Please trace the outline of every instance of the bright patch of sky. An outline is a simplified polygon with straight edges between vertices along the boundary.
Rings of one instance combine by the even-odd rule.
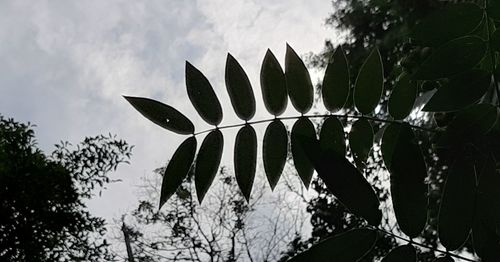
[[[187,59],[208,77],[221,101],[225,114],[222,125],[239,123],[230,105],[223,81],[226,55],[229,51],[245,69],[253,85],[258,107],[255,119],[270,118],[262,103],[259,80],[260,65],[267,48],[271,48],[283,66],[285,49],[287,41],[299,54],[321,51],[327,38],[336,40],[333,30],[324,26],[324,21],[332,9],[330,1],[319,0],[305,1],[299,0],[281,1],[247,0],[126,1],[122,0],[50,1],[19,1],[0,1],[0,113],[15,120],[37,124],[35,129],[40,147],[49,153],[60,140],[77,143],[87,136],[111,133],[135,145],[130,165],[123,165],[111,178],[124,180],[113,184],[89,205],[94,214],[110,219],[115,218],[137,205],[136,187],[141,177],[153,175],[152,170],[164,164],[185,137],[164,130],[145,119],[122,98],[123,94],[154,98],[175,107],[193,120],[198,131],[208,128],[195,111],[187,97],[184,80],[184,64]],[[227,132],[223,164],[230,166],[235,130]],[[264,130],[258,130],[259,142]],[[313,81],[321,77],[313,73]]]

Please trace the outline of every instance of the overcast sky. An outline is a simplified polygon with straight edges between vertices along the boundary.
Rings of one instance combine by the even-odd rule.
[[[66,0],[36,1],[0,1],[0,114],[37,125],[35,129],[39,146],[48,153],[61,140],[77,143],[87,136],[112,133],[134,145],[133,157],[130,165],[122,166],[111,178],[124,181],[113,185],[100,197],[89,204],[93,212],[108,219],[115,218],[137,204],[136,186],[144,176],[153,175],[151,171],[166,162],[185,137],[167,131],[146,120],[123,99],[121,95],[145,96],[156,99],[175,107],[192,119],[198,131],[207,128],[190,104],[185,90],[184,75],[185,60],[189,60],[209,78],[225,109],[231,109],[223,81],[226,55],[229,51],[246,70],[253,85],[258,105],[256,120],[269,117],[262,104],[259,80],[260,65],[266,50],[270,47],[283,65],[286,41],[300,54],[321,51],[326,38],[336,40],[332,29],[324,27],[324,21],[331,10],[330,0],[299,0],[277,1],[255,0],[170,0],[146,1],[100,0],[70,1]],[[238,123],[232,110],[225,110],[223,124]],[[231,164],[226,151],[224,163]],[[227,141],[235,139],[228,136]]]

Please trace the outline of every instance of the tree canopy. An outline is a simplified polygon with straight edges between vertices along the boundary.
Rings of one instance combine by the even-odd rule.
[[[12,119],[6,119],[0,115],[0,255],[1,261],[109,261],[115,257],[108,249],[109,244],[103,237],[106,231],[104,219],[91,215],[84,202],[103,188],[110,180],[107,174],[129,159],[132,149],[125,141],[117,139],[113,136],[104,136],[88,137],[74,149],[68,142],[57,145],[52,155],[45,155],[37,146],[32,126],[20,123]]]

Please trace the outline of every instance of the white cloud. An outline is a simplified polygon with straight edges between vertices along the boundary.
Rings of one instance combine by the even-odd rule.
[[[223,80],[226,55],[230,51],[247,71],[253,85],[258,104],[257,118],[268,117],[262,104],[259,81],[260,64],[267,48],[271,48],[283,64],[286,41],[299,53],[322,50],[325,39],[331,32],[322,25],[331,8],[329,1],[316,0],[305,2],[300,0],[282,1],[249,0],[129,1],[118,0],[68,1],[26,1],[0,1],[0,95],[0,114],[37,124],[36,132],[41,147],[48,151],[60,140],[79,141],[85,136],[111,132],[135,145],[134,155],[130,166],[121,167],[114,177],[123,179],[122,183],[113,185],[97,200],[89,203],[95,213],[107,218],[116,217],[130,207],[135,205],[134,186],[141,176],[149,174],[169,158],[183,137],[165,131],[146,120],[129,106],[120,95],[124,94],[150,97],[167,102],[195,120],[196,127],[206,128],[188,101],[184,85],[184,61],[188,60],[204,72],[211,81],[227,113],[223,123],[233,123],[237,120],[230,107]],[[228,136],[226,148],[231,148],[233,138]]]

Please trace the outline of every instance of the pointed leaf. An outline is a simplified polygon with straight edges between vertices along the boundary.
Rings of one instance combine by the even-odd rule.
[[[468,34],[478,27],[482,20],[483,16],[483,11],[478,5],[471,3],[460,3],[458,4],[450,4],[444,9],[435,11],[430,15],[421,20],[412,30],[411,37],[418,41],[421,41],[424,46],[438,46],[448,41]]]
[[[189,137],[178,147],[168,164],[164,174],[163,175],[159,208],[161,208],[167,201],[176,191],[186,177],[192,165],[194,159],[196,148],[197,142],[195,137]]]
[[[190,100],[193,105],[200,116],[209,124],[217,126],[222,120],[223,114],[221,106],[219,101],[214,91],[207,78],[196,68],[193,65],[186,61],[185,72],[187,93]]]
[[[264,136],[263,143],[263,155],[264,167],[268,181],[270,185],[273,191],[279,180],[285,165],[287,156],[288,142],[288,136],[286,128],[284,124],[280,120],[276,119],[270,123],[266,129]]]
[[[500,261],[500,205],[498,205],[498,201],[500,198],[500,174],[496,169],[496,161],[492,156],[488,156],[481,166],[476,166],[477,170],[479,170],[479,183],[476,198],[476,203],[477,207],[473,229],[473,244],[475,252],[485,261]]]
[[[346,150],[344,128],[342,124],[339,119],[333,116],[329,116],[324,122],[321,128],[320,137],[320,143],[322,148],[326,150],[332,150],[336,152],[340,155],[345,156]]]
[[[285,75],[278,61],[272,52],[268,49],[265,55],[262,65],[260,74],[260,78],[263,100],[266,108],[268,112],[276,116],[281,115],[285,111],[287,104],[288,99],[287,94],[286,80]]]
[[[439,88],[422,110],[424,111],[437,112],[447,112],[460,110],[475,103],[480,100],[489,88],[491,80],[491,74],[482,70],[472,70],[452,78],[449,82]]]
[[[234,57],[230,54],[227,55],[225,74],[225,80],[227,91],[229,95],[232,105],[238,117],[243,120],[248,121],[254,116],[255,112],[255,99],[251,85],[247,75],[243,69]]]
[[[406,124],[402,124],[397,138],[390,163],[390,176],[392,201],[396,218],[400,229],[407,235],[412,238],[418,236],[425,226],[427,219],[427,197],[428,187],[425,182],[427,171],[426,165],[416,138],[410,126]]]
[[[343,49],[339,46],[336,50],[333,55],[333,62],[330,62],[327,66],[321,90],[324,104],[327,110],[331,112],[335,112],[343,108],[347,101],[349,95],[350,85],[350,79],[348,63]]]
[[[361,67],[357,77],[354,89],[354,102],[357,110],[363,114],[370,114],[378,104],[383,91],[384,81],[383,63],[378,49],[376,47],[370,54]]]
[[[124,96],[125,99],[137,110],[144,116],[154,123],[170,131],[180,134],[190,134],[194,133],[194,126],[190,120],[185,116],[174,108],[162,103],[148,98],[136,97]]]
[[[292,128],[291,135],[291,149],[294,165],[305,187],[308,188],[314,171],[312,164],[301,147],[300,148],[300,144],[299,137],[304,136],[316,140],[316,132],[313,124],[308,118],[302,117],[295,122]]]
[[[498,113],[497,108],[489,104],[477,104],[459,112],[457,115],[448,126],[446,130],[441,136],[438,141],[437,146],[440,147],[454,146],[463,144],[468,141],[472,141],[478,137],[485,135],[493,128],[497,119],[497,115]]]
[[[412,245],[408,244],[408,245],[399,246],[393,249],[383,258],[381,262],[416,262],[417,260],[417,254],[415,249]]]
[[[458,38],[446,43],[435,51],[419,66],[417,70],[412,76],[413,79],[424,80],[432,80],[449,77],[466,71],[477,65],[485,55],[487,48],[486,43],[480,38],[476,36],[467,36]]]
[[[327,262],[331,261],[340,262],[350,262],[357,261],[367,254],[373,247],[377,238],[377,234],[375,231],[368,229],[354,229],[349,231],[348,231],[326,239],[313,246],[309,249],[290,259],[289,262],[308,262],[312,261],[317,262]]]
[[[379,201],[372,187],[363,176],[344,156],[333,150],[326,150],[322,149],[320,143],[314,139],[302,136],[299,139],[301,146],[309,159],[313,164],[316,171],[330,192],[351,212],[367,220],[370,225],[377,226],[381,223],[382,214],[379,208]]]
[[[297,111],[303,114],[308,112],[311,107],[313,103],[313,87],[309,73],[306,67],[303,62],[293,49],[287,44],[285,59],[285,71],[286,83],[289,96],[293,106],[294,106]]]
[[[373,145],[373,140],[374,136],[373,129],[369,121],[365,119],[360,119],[352,124],[351,130],[349,134],[349,143],[353,157],[357,167],[361,170],[366,167],[366,162],[370,153],[370,151]]]
[[[392,158],[399,134],[401,128],[401,124],[389,124],[389,125],[385,127],[382,139],[381,150],[383,160],[385,165],[388,170],[390,170],[390,169]]]
[[[438,226],[439,238],[442,244],[447,250],[452,251],[457,249],[463,245],[467,239],[470,233],[472,227],[474,215],[475,205],[476,177],[474,163],[470,156],[461,156],[455,162],[449,171],[444,188],[439,211],[438,222]]]
[[[223,149],[223,136],[220,130],[217,129],[210,132],[205,138],[199,150],[196,161],[195,170],[195,181],[196,191],[199,203],[201,204],[203,200],[205,195],[210,187],[218,171],[222,155]]]
[[[256,135],[255,131],[253,127],[249,125],[244,125],[238,132],[235,143],[234,158],[236,181],[246,200],[249,201],[252,188],[254,180],[256,169],[256,164],[257,144]]]
[[[392,92],[388,102],[388,109],[389,113],[394,119],[399,120],[406,118],[411,112],[415,103],[417,95],[418,89],[416,83],[410,81],[410,77],[404,72],[399,78]]]

